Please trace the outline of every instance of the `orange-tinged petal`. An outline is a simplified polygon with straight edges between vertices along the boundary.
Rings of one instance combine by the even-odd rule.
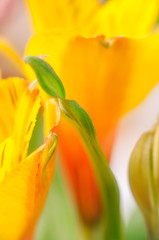
[[[47,136],[49,133],[51,129],[53,132],[54,127],[56,127],[60,120],[60,115],[61,115],[59,106],[58,105],[56,101],[54,100],[56,99],[50,99],[46,100],[44,108],[45,127],[45,135]],[[55,117],[52,117],[53,116]]]
[[[50,135],[45,144],[41,148],[19,164],[16,168],[11,171],[7,176],[0,184],[0,239],[5,240],[15,240],[22,239],[32,233],[32,228],[35,223],[43,205],[50,184],[52,179],[53,173],[54,157],[53,153],[55,148],[54,141],[55,140],[54,135]]]
[[[37,157],[37,154],[40,154],[41,160],[40,164],[38,165],[39,171],[39,177],[37,182],[37,186],[36,197],[35,195],[36,201],[35,205],[36,207],[36,211],[34,215],[35,220],[39,215],[41,211],[43,206],[46,199],[47,193],[49,189],[49,187],[52,181],[54,171],[55,161],[55,155],[54,153],[56,148],[57,142],[57,137],[54,133],[50,133],[50,135],[46,138],[45,142],[42,147],[41,147],[27,158],[28,160],[31,159],[36,161]]]
[[[20,99],[22,95],[26,89],[28,85],[26,81],[22,79],[18,78],[7,78],[9,79],[1,80],[0,81],[0,109],[2,114],[0,116],[0,142],[11,135],[13,131],[13,127],[15,123],[15,115],[17,110],[17,106]]]
[[[0,38],[0,71],[3,78],[9,77],[13,76],[24,77],[24,74],[22,68],[22,63],[16,52],[12,46],[4,39]]]

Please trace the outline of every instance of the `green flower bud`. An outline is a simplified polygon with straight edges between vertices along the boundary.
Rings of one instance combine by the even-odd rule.
[[[159,239],[159,125],[156,125],[152,130],[143,134],[138,141],[131,155],[129,165],[129,180],[132,192],[144,216],[146,223],[148,231],[149,239],[153,240]]]

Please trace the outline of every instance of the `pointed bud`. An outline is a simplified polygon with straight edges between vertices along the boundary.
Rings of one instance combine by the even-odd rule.
[[[156,125],[152,130],[143,134],[138,141],[131,155],[129,165],[129,178],[131,189],[136,200],[144,216],[147,226],[150,239],[159,239],[159,181],[159,125]]]

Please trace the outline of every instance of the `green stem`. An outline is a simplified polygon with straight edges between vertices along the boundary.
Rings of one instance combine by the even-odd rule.
[[[117,239],[123,239],[122,234],[121,228],[120,208],[119,193],[117,184],[112,172],[111,172],[104,154],[97,140],[93,145],[89,140],[87,136],[83,136],[83,139],[88,152],[92,159],[95,170],[97,176],[100,189],[102,201],[103,201],[103,222],[105,231],[104,236],[108,239],[114,240]],[[83,135],[81,132],[81,136]]]
[[[72,123],[76,127],[82,138],[94,168],[98,183],[101,195],[103,211],[102,212],[102,216],[103,232],[101,240],[109,239],[107,240],[122,240],[123,238],[121,219],[120,212],[120,206],[118,185],[105,157],[105,156],[99,144],[94,127],[90,118],[86,111],[79,106],[75,101],[62,99],[58,99],[59,104],[61,111]]]

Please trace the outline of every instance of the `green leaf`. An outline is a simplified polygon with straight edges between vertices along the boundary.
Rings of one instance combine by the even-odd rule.
[[[45,61],[38,57],[32,56],[26,56],[24,59],[25,63],[27,63],[33,68],[39,82],[41,86],[47,94],[48,94],[53,97],[58,97],[65,98],[65,91],[63,85],[61,81],[50,65]]]

